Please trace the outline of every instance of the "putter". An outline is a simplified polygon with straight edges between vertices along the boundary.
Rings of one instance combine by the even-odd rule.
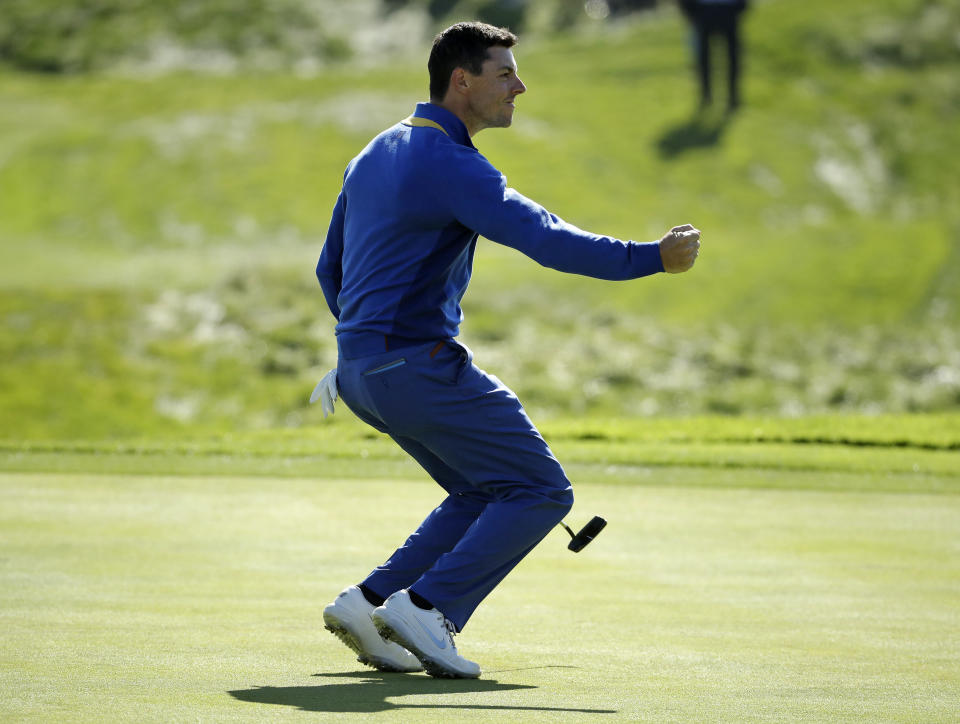
[[[594,516],[576,535],[562,520],[559,524],[571,535],[571,540],[567,548],[575,553],[580,551],[596,537],[607,524],[606,520],[598,516]]]

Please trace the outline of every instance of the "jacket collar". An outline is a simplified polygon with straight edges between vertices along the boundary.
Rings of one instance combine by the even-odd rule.
[[[475,149],[465,126],[461,120],[453,113],[440,106],[427,102],[417,103],[413,116],[428,119],[441,125],[451,139],[458,143]]]

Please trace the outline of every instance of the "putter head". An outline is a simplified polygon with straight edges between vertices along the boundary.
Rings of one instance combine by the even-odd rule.
[[[568,545],[568,549],[574,552],[579,552],[597,536],[607,524],[606,520],[598,516],[594,516],[572,539]]]

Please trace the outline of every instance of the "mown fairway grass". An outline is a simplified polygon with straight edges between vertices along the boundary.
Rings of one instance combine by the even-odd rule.
[[[566,533],[556,529],[484,604],[459,639],[461,650],[485,667],[481,681],[453,682],[365,671],[321,625],[321,606],[383,559],[439,500],[440,490],[382,440],[365,434],[359,424],[340,419],[333,430],[127,447],[87,445],[6,449],[0,459],[0,594],[5,646],[0,656],[1,714],[7,720],[136,721],[352,720],[376,712],[378,721],[914,721],[952,721],[960,705],[960,469],[956,435],[922,417],[903,425],[897,440],[871,421],[834,419],[832,438],[826,421],[752,421],[753,442],[718,441],[716,421],[557,427],[550,436],[576,482],[577,503],[568,521],[577,527],[599,513],[611,524],[581,555],[566,551]],[[762,443],[763,433],[786,441]]]

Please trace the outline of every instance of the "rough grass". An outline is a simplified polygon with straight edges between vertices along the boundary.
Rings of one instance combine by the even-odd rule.
[[[485,131],[476,141],[516,187],[580,226],[629,238],[654,239],[672,223],[691,220],[705,230],[703,256],[692,274],[616,285],[557,274],[495,244],[481,243],[462,334],[480,362],[515,388],[538,420],[561,416],[767,415],[952,411],[960,401],[960,346],[956,289],[960,281],[960,191],[944,153],[960,144],[955,118],[960,105],[947,38],[958,19],[944,4],[902,0],[836,5],[820,1],[759,3],[747,20],[746,108],[739,115],[694,117],[686,29],[677,13],[659,12],[605,31],[528,40],[516,52],[528,87],[511,131]],[[312,274],[344,166],[374,132],[404,116],[425,91],[422,67],[403,63],[375,71],[342,69],[307,78],[280,74],[43,77],[5,73],[0,122],[0,238],[8,262],[0,267],[1,436],[34,439],[114,438],[312,424],[305,400],[313,381],[334,363],[332,324]]]

